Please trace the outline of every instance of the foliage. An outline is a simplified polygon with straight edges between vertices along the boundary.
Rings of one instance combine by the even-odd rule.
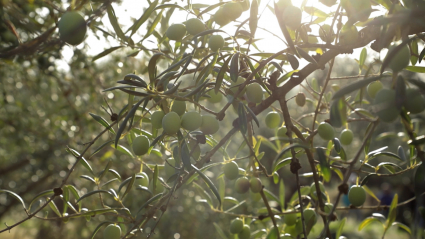
[[[115,10],[117,6],[113,1],[82,1],[72,1],[66,11],[63,1],[4,1],[1,29],[0,60],[2,77],[1,126],[0,149],[1,174],[0,187],[1,217],[21,203],[26,214],[0,231],[4,233],[29,220],[72,224],[81,228],[87,219],[89,225],[75,234],[93,238],[109,227],[124,238],[142,235],[149,238],[170,238],[176,230],[185,238],[200,238],[207,234],[214,238],[231,238],[231,233],[242,238],[293,238],[335,238],[349,231],[339,212],[370,208],[367,218],[358,223],[358,231],[366,230],[371,222],[382,224],[382,239],[394,225],[415,237],[423,234],[423,226],[418,219],[403,222],[396,210],[416,200],[416,209],[423,201],[425,164],[423,120],[425,100],[425,83],[411,72],[423,73],[422,61],[425,51],[419,52],[424,37],[423,14],[425,3],[421,1],[377,1],[361,0],[321,1],[320,9],[303,2],[300,7],[292,5],[291,0],[214,2],[203,4],[150,0],[141,15],[125,28]],[[118,43],[93,56],[86,55],[89,45],[85,42],[74,48],[69,71],[58,69],[62,60],[61,50],[69,48],[56,30],[60,17],[67,11],[81,11],[89,30],[105,41]],[[408,184],[413,190],[413,198],[403,198],[396,193],[387,206],[369,187],[379,182],[400,181],[411,174]],[[285,43],[273,52],[262,52],[259,35],[262,30]],[[374,199],[364,201],[362,197],[351,205],[341,205],[352,185]],[[273,14],[281,32],[260,23],[264,14]],[[348,53],[357,59],[353,73],[344,68],[350,64],[337,56]],[[370,57],[371,52],[391,47],[383,61]],[[180,12],[189,16],[172,24],[172,17]],[[229,230],[230,220],[241,218],[235,229]],[[349,131],[349,139],[335,137]],[[362,49],[359,57],[352,53],[356,49]],[[102,15],[112,27],[108,31]],[[374,92],[376,82],[383,83]],[[417,219],[421,210],[413,210]],[[45,236],[41,226],[38,235]]]

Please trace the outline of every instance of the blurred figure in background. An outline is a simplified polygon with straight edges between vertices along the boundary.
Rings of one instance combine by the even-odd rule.
[[[383,206],[387,206],[391,205],[394,195],[392,192],[390,184],[386,182],[385,182],[381,184],[381,194],[379,197],[381,203],[379,203]],[[387,217],[389,211],[390,210],[386,209],[381,213],[386,217]]]

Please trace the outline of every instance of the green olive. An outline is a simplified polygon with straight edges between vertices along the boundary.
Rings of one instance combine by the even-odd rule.
[[[279,127],[277,131],[277,136],[282,138],[286,138],[287,137],[286,132],[287,134],[287,128],[284,126],[280,127]]]
[[[85,21],[83,17],[77,12],[73,11],[71,12],[67,12],[63,15],[59,21],[58,25],[60,37],[60,39],[72,45],[77,45],[83,42],[84,39],[87,31],[87,26]]]
[[[139,182],[141,186],[148,187],[149,185],[149,179],[148,175],[144,172],[137,174],[144,177],[143,178],[139,178],[138,181]]]
[[[293,29],[297,29],[301,24],[302,16],[302,12],[300,9],[300,8],[293,6],[289,5],[291,6],[287,6],[283,12],[283,19],[285,23],[289,28]]]
[[[163,117],[162,124],[164,132],[169,135],[172,135],[178,132],[180,128],[181,124],[181,120],[179,116],[176,112],[171,111],[171,112],[168,113]]]
[[[344,129],[341,133],[339,138],[341,143],[344,145],[350,145],[353,139],[354,138],[353,133],[350,129]]]
[[[172,167],[173,166],[175,167],[176,161],[173,157],[167,159],[168,163],[166,161],[164,165],[165,172],[168,177],[172,176],[175,172],[175,168]]]
[[[205,134],[215,134],[219,129],[219,124],[218,120],[214,117],[209,115],[206,115],[202,116],[202,122],[200,128],[201,131]]]
[[[120,239],[121,237],[121,229],[118,225],[112,224],[110,224],[104,229],[103,234],[103,238],[106,239]]]
[[[352,186],[349,191],[348,196],[348,198],[350,202],[353,206],[358,207],[364,204],[366,200],[366,192],[363,187],[359,186]]]
[[[206,99],[208,100],[208,101],[212,103],[217,103],[221,102],[222,98],[222,94],[219,92],[217,92],[217,95],[214,90],[209,90],[207,94],[211,97]]]
[[[303,211],[305,221],[307,225],[312,221],[314,226],[315,223],[316,225],[317,219],[317,215],[315,211],[313,209],[309,208]]]
[[[235,183],[235,188],[236,192],[240,194],[244,194],[244,193],[248,192],[248,191],[250,187],[250,183],[247,177],[241,177],[237,179]]]
[[[353,26],[344,25],[340,31],[339,42],[344,45],[350,45],[354,44],[358,42],[358,31],[356,27],[357,26],[351,25]]]
[[[388,66],[393,72],[398,72],[402,70],[408,66],[410,61],[411,53],[410,55],[410,50],[407,44],[403,45],[400,50],[392,56]],[[391,53],[399,44],[394,44],[390,46],[386,57],[389,57]]]
[[[227,179],[232,180],[236,179],[239,175],[239,169],[238,165],[235,161],[231,161],[233,162],[228,163],[223,166],[223,169],[224,175]]]
[[[199,128],[200,127],[202,122],[202,118],[200,114],[198,112],[194,111],[190,112],[188,112],[184,113],[181,119],[181,126],[185,129],[191,131],[192,131]]]
[[[231,22],[232,20],[227,16],[225,14],[222,7],[220,7],[218,11],[214,14],[213,18],[216,23],[221,26],[224,26]]]
[[[237,2],[229,2],[223,5],[223,12],[225,16],[232,20],[235,20],[240,17],[243,11],[243,8],[241,4]]]
[[[313,182],[310,187],[310,193],[311,197],[315,200],[318,200],[318,198],[316,190],[315,183]],[[322,182],[319,181],[319,185],[321,192],[325,193],[325,188]]]
[[[181,116],[185,113],[186,109],[186,103],[185,101],[181,101],[175,100],[172,105],[171,110],[171,111],[175,112],[180,116]]]
[[[200,20],[196,18],[192,18],[192,19],[187,20],[185,24],[186,24],[186,28],[188,33],[192,35],[196,35],[204,31],[205,31],[205,27],[204,23]]]
[[[241,2],[238,3],[241,4],[243,11],[245,11],[249,10],[250,6],[250,2],[249,0],[245,0]]]
[[[393,122],[398,116],[400,112],[395,105],[396,94],[394,90],[386,89],[381,89],[376,95],[374,101],[374,105],[376,109],[378,117],[384,122]]]
[[[333,29],[331,29],[330,25],[326,24],[325,24],[321,26],[319,30],[319,37],[325,42],[330,42],[334,41],[335,37],[335,33],[334,33]]]
[[[250,226],[246,224],[243,227],[242,231],[238,234],[238,238],[241,239],[250,239],[251,237]]]
[[[284,214],[284,223],[289,226],[295,225],[297,220],[297,214],[295,213],[291,213],[287,214]]]
[[[166,35],[170,40],[181,41],[186,34],[186,26],[183,24],[173,24],[167,29],[166,34]]]
[[[334,137],[334,131],[333,127],[329,124],[325,122],[322,122],[318,127],[318,133],[320,137],[324,140],[332,140]]]
[[[297,105],[301,107],[303,107],[305,105],[306,101],[306,97],[304,93],[301,92],[297,94],[295,100]]]
[[[283,13],[283,12],[286,8],[288,6],[292,6],[292,4],[291,0],[279,0],[276,4],[276,5],[278,9],[278,11]]]
[[[238,92],[240,85],[244,83],[246,79],[242,77],[238,77],[236,82],[231,81],[230,92],[234,95]],[[247,87],[246,87],[242,89],[242,91],[239,96],[243,95],[243,93],[244,95],[247,89]]]
[[[259,193],[262,189],[262,183],[260,179],[258,178],[251,178],[250,181],[250,188],[253,193]]]
[[[230,232],[233,234],[237,234],[241,232],[243,228],[244,223],[243,222],[240,218],[235,218],[237,219],[232,220],[230,224]]]
[[[425,109],[425,100],[423,96],[419,90],[417,89],[407,89],[406,92],[406,101],[404,102],[404,106],[406,110],[412,114],[417,114],[423,112]]]
[[[267,127],[272,129],[276,128],[280,125],[280,121],[281,119],[279,113],[278,113],[274,111],[273,112],[269,112],[266,116],[265,121]]]
[[[132,147],[133,151],[135,154],[140,156],[146,154],[148,151],[150,146],[150,142],[147,136],[142,135],[135,138],[132,143]]]
[[[334,206],[333,205],[332,203],[325,203],[324,210],[326,214],[328,214],[332,211]]]
[[[259,103],[261,102],[263,97],[263,93],[261,85],[257,83],[250,83],[246,88],[246,93],[248,100],[254,103]]]
[[[209,48],[214,52],[216,52],[221,48],[223,47],[225,42],[222,36],[220,35],[212,35],[209,39],[208,44]]]
[[[151,123],[153,128],[158,129],[162,128],[162,120],[165,115],[166,114],[162,111],[156,111],[152,113],[151,118]]]
[[[371,83],[367,86],[367,92],[369,96],[373,99],[375,98],[377,93],[383,88],[383,84],[379,81],[375,81]]]

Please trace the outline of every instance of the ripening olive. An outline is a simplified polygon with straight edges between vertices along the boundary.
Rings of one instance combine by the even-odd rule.
[[[250,188],[253,193],[259,193],[262,189],[262,183],[260,179],[258,178],[251,178],[250,181]]]
[[[235,189],[237,193],[243,194],[247,192],[249,192],[248,191],[250,187],[250,183],[247,177],[241,177],[237,179],[235,183]]]
[[[306,97],[304,93],[300,92],[296,95],[296,96],[295,100],[297,105],[301,107],[303,107],[305,105],[306,101]]]

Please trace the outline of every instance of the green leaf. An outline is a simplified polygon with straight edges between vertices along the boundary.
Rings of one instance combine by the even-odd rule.
[[[310,56],[307,52],[302,49],[303,48],[296,47],[297,50],[300,56],[309,62],[314,64],[317,65],[318,65],[318,64],[314,58]]]
[[[47,190],[40,193],[35,196],[31,201],[28,208],[28,211],[32,210],[31,209],[32,204],[40,199],[40,198],[45,197],[49,195],[54,194],[53,190],[51,189],[49,190]],[[0,192],[2,191],[1,189]]]
[[[368,225],[373,222],[378,222],[382,225],[381,221],[377,218],[373,217],[369,217],[365,219],[360,223],[358,230],[360,231],[365,227]]]
[[[362,88],[367,86],[368,84],[381,78],[381,76],[376,76],[378,77],[373,77],[357,81],[346,86],[337,91],[333,96],[333,100],[343,97],[348,94],[356,90],[358,90]]]
[[[80,197],[78,192],[76,188],[72,185],[68,185],[66,186],[68,189],[73,195],[76,201],[77,200],[80,198]],[[81,210],[81,206],[82,202],[80,202],[78,203],[79,209],[80,210]]]
[[[220,32],[228,34],[225,31],[217,29],[209,29],[211,30],[207,30],[200,33],[196,35],[192,38],[192,41],[196,40],[199,37],[203,36],[217,32]]]
[[[327,18],[329,15],[322,11],[317,8],[308,6],[305,6],[304,8],[304,12],[305,12],[312,16],[316,16],[320,18]]]
[[[24,209],[26,209],[25,203],[21,197],[17,194],[13,192],[8,190],[0,189],[0,193],[7,193],[14,197],[16,199],[20,201],[23,206]]]
[[[151,198],[142,205],[139,209],[137,213],[138,215],[140,211],[145,207],[151,203],[161,198],[163,194],[164,193],[160,193],[156,195]]]
[[[163,53],[157,53],[153,55],[149,61],[148,66],[148,71],[150,83],[152,86],[154,83],[154,81],[156,77],[156,71],[158,63],[157,62],[157,61],[166,54]]]
[[[345,102],[343,98],[339,98],[341,99],[334,100],[331,105],[330,114],[330,124],[334,127],[339,128],[346,124],[347,114],[346,106]]]
[[[118,46],[110,48],[106,50],[105,50],[92,58],[92,62],[96,61],[96,60],[105,56],[118,49],[124,47],[122,46]]]
[[[112,160],[108,160],[108,162],[105,168],[100,174],[98,178],[99,181],[105,176],[103,175],[107,175],[106,174],[111,166],[112,166]]]
[[[256,0],[252,0],[250,11],[249,26],[252,37],[254,37],[256,32],[258,21],[258,1]]]
[[[162,18],[163,11],[162,9],[160,13],[158,13],[158,14],[155,18],[150,27],[145,35],[143,39],[145,39],[149,37],[153,32],[155,29],[155,28],[159,22],[160,22]]]
[[[119,140],[126,127],[128,120],[134,116],[136,111],[139,107],[140,104],[144,101],[145,101],[145,98],[144,98],[139,101],[139,102],[135,104],[121,123],[119,127],[118,131],[115,138],[115,147],[117,147],[118,143]]]
[[[347,219],[345,216],[341,221],[336,232],[336,237],[334,238],[340,238],[341,235],[344,227],[345,225],[345,223]]]
[[[373,191],[369,189],[366,185],[363,185],[363,188],[366,192],[367,193],[375,199],[375,200],[380,201],[377,196],[373,193]]]
[[[113,8],[111,4],[108,4],[107,7],[107,11],[109,20],[111,24],[114,29],[115,32],[120,39],[124,41],[127,41],[126,37],[123,32],[119,25]]]
[[[134,184],[136,178],[136,174],[132,174],[134,175],[132,176],[126,189],[121,198],[124,199],[126,195],[130,192],[131,189]]]
[[[246,105],[244,103],[244,106],[247,111],[251,116],[254,121],[257,125],[257,127],[260,127],[260,125],[259,121],[256,116],[254,112]]]
[[[425,55],[425,47],[421,52],[419,56],[419,60],[418,58],[420,64]]]
[[[398,194],[395,194],[392,201],[389,211],[388,217],[386,223],[386,227],[389,228],[395,220],[396,219],[397,211],[398,198]]]
[[[89,158],[89,159],[99,152],[106,146],[115,141],[112,139],[107,141],[97,148],[96,148]]]
[[[80,178],[82,178],[94,183],[95,185],[96,183],[96,182],[92,177],[85,175],[81,175]]]
[[[88,193],[80,197],[77,201],[77,203],[81,201],[81,200],[90,196],[98,193],[102,193],[107,194],[113,196],[111,192],[106,190],[96,190],[94,191],[88,192]]]
[[[232,57],[230,65],[230,77],[233,82],[236,82],[238,77],[239,69],[239,53],[235,53]]]
[[[285,185],[283,181],[283,179],[280,180],[279,189],[279,193],[280,205],[284,206],[285,204]]]
[[[125,32],[127,32],[131,29],[132,31],[130,36],[137,32],[137,31],[144,22],[150,17],[152,13],[155,9],[159,1],[160,0],[155,0],[154,2],[150,3],[148,8],[145,10],[140,18]]]
[[[364,177],[360,184],[362,186],[366,185],[369,180],[374,176],[377,176],[377,174],[373,173],[371,174],[369,174]]]
[[[205,166],[200,169],[198,169],[202,172],[204,172],[210,168],[215,166],[222,165],[222,163],[211,163],[213,164],[209,164]],[[193,180],[197,178],[198,175],[197,174],[193,174],[186,182],[186,185],[189,185]]]
[[[225,234],[221,228],[217,223],[213,222],[213,224],[218,234],[221,238],[222,239],[228,239],[228,238]]]
[[[317,149],[316,147],[316,153],[319,159],[319,161],[321,173],[325,181],[325,182],[329,182],[329,181],[331,177],[331,172],[329,164],[326,157],[325,150],[322,148],[318,147]]]
[[[66,149],[77,158],[81,157],[80,163],[93,175],[95,175],[92,168],[88,162],[87,162],[85,158],[81,156],[79,152],[71,148]]]
[[[368,159],[371,160],[380,156],[385,156],[390,157],[396,159],[400,161],[403,161],[398,155],[391,152],[380,152],[373,154],[369,154],[370,158]]]
[[[244,104],[241,102],[239,102],[238,108],[239,124],[240,130],[242,134],[246,134],[248,127],[247,117],[246,114]]]
[[[285,20],[284,22],[283,16],[283,12],[279,11],[277,6],[275,5],[277,4],[275,1],[274,6],[275,15],[278,21],[279,25],[280,28],[286,40],[289,47],[293,52],[294,54],[298,56],[298,53],[290,34],[286,27]]]
[[[277,227],[273,227],[269,232],[267,235],[266,239],[278,239],[279,237],[279,229]]]
[[[186,9],[176,4],[163,4],[158,6],[153,10],[156,10],[168,8],[177,8],[181,10],[186,11]]]
[[[225,61],[220,69],[220,70],[217,76],[215,85],[214,90],[216,94],[218,93],[223,81],[225,75],[228,69],[228,65],[232,57],[228,57],[226,61]]]
[[[390,226],[395,226],[399,227],[403,229],[410,234],[411,234],[411,231],[409,227],[404,224],[403,224],[399,222],[395,222]]]
[[[153,193],[155,194],[156,192],[157,184],[159,180],[158,181],[158,176],[159,172],[158,165],[155,165],[154,170],[152,182],[153,188]]]
[[[306,145],[300,144],[292,144],[290,145],[285,148],[277,155],[273,161],[274,162],[275,162],[279,159],[287,152],[292,149],[298,148],[302,148],[306,149],[310,148]]]
[[[266,197],[267,195],[267,198],[271,199],[279,203],[280,203],[280,201],[279,197],[278,197],[270,191],[267,189],[263,189],[263,191],[265,195]],[[284,205],[280,205],[282,209],[283,207],[284,209]]]
[[[208,7],[198,14],[197,17],[199,17],[203,15],[203,14],[208,12],[226,3],[227,2],[219,2],[219,3],[212,5]]]
[[[363,48],[360,55],[359,66],[360,69],[362,69],[366,59],[367,55],[367,49],[365,48]]]
[[[413,54],[411,56],[410,60],[412,65],[415,66],[418,60],[418,59],[417,55],[419,54],[418,49],[418,39],[415,39],[415,40],[411,42],[410,48]]]
[[[420,198],[421,194],[425,191],[425,165],[423,162],[421,165],[416,168],[416,171],[414,177],[414,184],[415,194],[416,198]]]
[[[292,160],[292,157],[288,157],[290,158],[286,158],[280,161],[274,166],[273,171],[274,172],[278,171],[281,168],[285,166],[290,164]]]
[[[293,55],[292,54],[288,54],[286,55],[289,62],[293,70],[297,70],[299,66],[299,62],[297,58]]]
[[[95,229],[92,234],[90,238],[93,239],[95,238],[95,236],[100,229],[104,224],[109,224],[111,223],[107,221],[103,221],[105,222],[100,223]]]
[[[220,195],[216,187],[210,179],[201,171],[195,166],[193,165],[191,165],[193,169],[197,172],[209,187],[212,191],[216,197],[219,202],[219,206],[216,208],[220,208],[221,204],[221,200]]]
[[[110,146],[112,147],[120,152],[129,156],[132,158],[134,158],[134,156],[130,151],[130,150],[123,146],[119,144],[115,147],[115,145],[113,144]]]

